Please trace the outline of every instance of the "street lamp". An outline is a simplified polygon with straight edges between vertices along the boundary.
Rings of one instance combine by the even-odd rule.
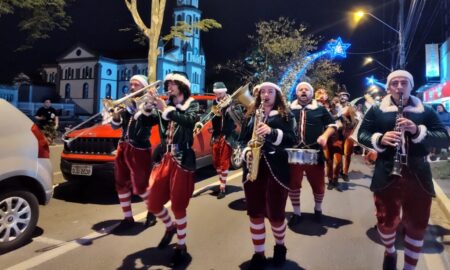
[[[392,68],[389,68],[385,65],[376,59],[375,59],[371,57],[366,57],[365,60],[364,64],[368,64],[374,62],[378,63],[381,66],[390,72],[392,72]]]
[[[400,8],[401,8],[399,16],[400,24],[400,30],[396,29],[379,18],[371,13],[364,11],[360,10],[356,12],[355,13],[355,19],[359,20],[366,15],[367,15],[373,18],[387,27],[393,31],[398,34],[399,40],[399,65],[403,70],[405,63],[405,49],[403,36],[402,32],[403,28],[403,1],[405,0],[400,0]]]

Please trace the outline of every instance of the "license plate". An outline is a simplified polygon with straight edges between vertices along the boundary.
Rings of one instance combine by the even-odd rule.
[[[71,168],[71,174],[74,175],[91,176],[92,174],[92,166],[90,165],[77,165],[73,164]]]

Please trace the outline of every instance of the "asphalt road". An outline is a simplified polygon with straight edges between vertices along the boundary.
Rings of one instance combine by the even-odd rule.
[[[104,182],[93,182],[82,186],[66,183],[62,180],[55,187],[55,194],[49,205],[41,208],[41,215],[35,235],[31,242],[16,250],[0,256],[0,269],[11,269],[168,269],[171,249],[159,250],[155,248],[163,234],[164,227],[160,221],[153,227],[145,229],[139,225],[126,234],[118,235],[106,233],[123,217],[114,190],[111,185]],[[313,200],[309,184],[304,181],[301,201],[305,219],[302,223],[293,228],[287,230],[286,241],[288,262],[283,269],[381,269],[382,258],[384,248],[380,245],[374,227],[375,221],[372,195],[368,188],[371,171],[359,158],[355,158],[351,168],[350,181],[342,186],[344,190],[340,192],[335,190],[326,192],[323,207],[325,217],[321,226],[312,221]],[[199,180],[196,184],[196,190],[188,209],[188,227],[187,244],[191,260],[180,269],[246,269],[252,254],[252,247],[241,182],[241,170],[233,171],[229,177],[228,195],[223,200],[217,200],[214,193],[218,186],[218,180],[211,166],[198,171]],[[441,223],[432,219],[429,226],[421,258],[417,269],[428,269],[433,270],[450,269],[445,250],[449,242],[447,238],[450,234],[450,230]],[[134,217],[141,222],[145,218],[146,212],[144,205],[137,197],[133,204]],[[272,258],[274,241],[267,221],[266,255]],[[399,251],[398,269],[403,267],[403,242],[399,239],[396,244]],[[290,201],[288,203],[288,216],[291,212]],[[432,213],[441,217],[435,208]],[[55,166],[55,176],[57,175],[59,166]]]

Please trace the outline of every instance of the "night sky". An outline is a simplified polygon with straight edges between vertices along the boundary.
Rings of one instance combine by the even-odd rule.
[[[370,55],[387,66],[392,64],[392,51],[388,49],[396,44],[398,35],[373,19],[367,18],[355,28],[350,27],[351,11],[356,9],[355,1],[299,0],[229,0],[225,1],[211,0],[200,0],[200,8],[202,12],[202,18],[213,18],[222,24],[223,28],[202,34],[202,44],[206,55],[207,67],[207,88],[209,89],[214,81],[219,80],[239,82],[239,78],[232,78],[224,74],[217,74],[213,67],[218,64],[239,56],[247,50],[250,43],[248,35],[254,33],[256,21],[275,19],[281,16],[292,18],[298,23],[302,23],[308,26],[307,32],[322,37],[319,47],[323,47],[327,40],[341,36],[344,41],[352,43],[347,60],[338,60],[342,65],[344,73],[338,76],[338,81],[347,85],[349,92],[355,97],[362,95],[364,78],[373,74],[376,78],[387,77],[387,71],[375,63],[362,67],[364,57]],[[24,40],[24,35],[16,30],[17,18],[10,16],[0,18],[0,28],[2,35],[0,42],[0,83],[10,83],[13,77],[20,72],[24,72],[37,80],[37,69],[43,64],[54,64],[58,58],[74,45],[80,43],[104,56],[118,58],[145,58],[147,48],[133,42],[135,32],[119,32],[118,29],[132,27],[134,23],[123,1],[118,0],[77,0],[66,10],[74,22],[67,31],[54,31],[49,39],[37,42],[33,49],[23,52],[13,52]],[[424,83],[424,43],[442,43],[444,39],[441,14],[430,24],[432,10],[439,0],[430,0],[426,6],[407,59],[407,69],[413,73],[418,86]],[[370,1],[360,1],[358,6],[369,8],[371,12],[397,29],[397,1],[374,0]],[[168,28],[172,23],[172,10],[175,0],[168,0],[162,34],[168,33]],[[384,50],[382,53],[368,54],[363,53]]]

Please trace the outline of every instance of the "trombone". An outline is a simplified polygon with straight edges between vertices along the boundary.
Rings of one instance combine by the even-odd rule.
[[[72,128],[66,131],[62,136],[62,141],[70,145],[70,143],[78,138],[93,128],[97,126],[97,125],[87,128],[75,136],[67,139],[67,135],[77,129],[101,115],[103,116],[102,124],[107,123],[106,119],[110,112],[114,111],[118,107],[125,108],[132,99],[136,104],[136,108],[140,104],[147,101],[151,98],[155,98],[157,95],[151,95],[147,93],[141,96],[137,97],[136,96],[140,95],[147,90],[156,87],[157,89],[162,86],[162,81],[158,80],[144,87],[139,89],[133,93],[116,100],[104,99],[102,101],[103,107],[104,107],[102,111],[95,114],[79,124]]]

